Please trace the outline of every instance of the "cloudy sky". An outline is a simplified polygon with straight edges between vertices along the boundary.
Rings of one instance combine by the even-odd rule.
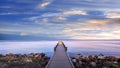
[[[66,0],[0,0],[0,40],[58,40],[71,39],[75,40],[84,39],[120,39],[120,0],[114,0],[116,1],[110,0]]]

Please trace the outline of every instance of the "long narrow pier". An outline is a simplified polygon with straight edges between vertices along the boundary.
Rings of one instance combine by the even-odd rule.
[[[74,67],[68,54],[67,53],[67,48],[62,41],[59,41],[54,49],[54,53],[47,65],[46,68],[74,68]]]

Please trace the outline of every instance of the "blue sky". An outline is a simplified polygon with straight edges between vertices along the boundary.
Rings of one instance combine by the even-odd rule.
[[[0,0],[0,39],[3,40],[47,40],[58,40],[71,39],[75,40],[84,39],[120,39],[120,7],[120,0],[113,1],[111,0],[102,0],[98,1],[94,0]]]

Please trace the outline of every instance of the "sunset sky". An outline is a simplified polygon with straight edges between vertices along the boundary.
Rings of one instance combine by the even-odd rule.
[[[85,39],[120,39],[120,0],[0,0],[0,40],[59,40],[70,39],[74,40]]]

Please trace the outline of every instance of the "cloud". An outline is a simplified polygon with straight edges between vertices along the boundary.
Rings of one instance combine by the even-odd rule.
[[[99,19],[98,21],[97,19],[89,20],[87,21],[88,25],[94,25],[94,26],[98,26],[99,27],[100,28],[100,27],[104,27],[110,29],[110,27],[113,27],[116,28],[116,26],[120,25],[119,21],[120,22],[120,20],[119,19]],[[99,26],[101,26],[99,27]],[[109,27],[109,26],[111,26]]]
[[[88,23],[93,24],[105,25],[111,22],[108,20],[89,20]]]
[[[52,17],[63,16],[63,14],[61,13],[45,13],[40,16],[42,17]]]
[[[49,5],[51,3],[49,2],[45,2],[41,4],[40,3],[40,7],[44,8],[45,7]]]
[[[95,39],[110,38],[120,38],[120,31],[118,31],[120,28],[120,20],[115,20],[115,18],[120,18],[119,3],[117,4],[115,4],[119,1],[109,1],[107,0],[107,2],[91,0],[80,1],[76,0],[69,0],[69,2],[64,0],[57,0],[53,2],[52,0],[43,0],[39,1],[39,0],[35,2],[34,0],[29,0],[31,1],[25,0],[17,0],[14,5],[10,4],[11,5],[10,7],[5,4],[7,6],[4,6],[0,7],[2,11],[1,11],[0,15],[15,15],[13,17],[17,18],[16,20],[8,19],[7,16],[5,17],[3,17],[2,21],[6,21],[10,20],[11,21],[6,23],[7,25],[2,26],[1,22],[0,25],[0,33],[6,33],[15,34],[23,36],[29,35],[36,36],[36,35],[42,37],[48,37],[48,38],[52,36],[52,37],[57,38],[76,39],[86,39],[91,38]],[[17,21],[17,23],[19,19],[20,22],[18,23],[21,24],[23,26],[19,26],[11,24],[11,22],[13,23],[16,23],[13,21]],[[21,7],[19,4],[27,4],[21,6],[25,8],[18,8]],[[28,18],[25,19],[27,20],[20,20],[26,17],[30,17]],[[37,11],[34,9],[32,8],[36,8],[40,11]],[[32,14],[30,15],[24,15],[22,14]],[[112,11],[113,7],[115,7],[114,10],[113,9]],[[16,10],[16,12],[14,11],[13,13],[13,10]],[[8,9],[11,7],[11,10]],[[24,22],[26,22],[27,21],[26,25]],[[21,14],[20,16],[17,14]],[[60,24],[58,23],[59,21],[60,23]],[[12,2],[14,2],[13,0]],[[117,6],[118,4],[118,8]],[[27,3],[28,2],[30,3]],[[3,9],[4,8],[6,9]],[[45,10],[42,10],[43,9]],[[62,22],[64,23],[61,23]]]
[[[63,16],[54,16],[50,17],[52,16],[48,17],[50,16],[47,17],[35,16],[31,17],[22,19],[28,21],[30,21],[36,23],[40,23],[38,24],[43,23],[48,23],[48,24],[52,22],[63,22],[67,21],[67,18]]]
[[[40,8],[38,9],[43,8],[44,8],[51,4],[52,2],[52,0],[44,0],[42,3],[38,4],[37,8]]]
[[[47,23],[49,22],[48,18],[44,18],[43,17],[42,22]]]
[[[80,23],[82,22],[76,22],[75,24],[73,23],[69,23],[65,25],[66,27],[63,31],[62,33],[66,34],[64,35],[70,38],[71,39],[120,39],[120,30],[119,32],[120,26],[119,28],[120,25],[119,20],[97,20],[93,19],[95,20],[89,20],[85,22]]]
[[[48,18],[44,18],[40,16],[32,16],[34,17],[25,18],[22,20],[28,21],[33,23],[40,24],[44,23],[44,24],[49,22],[50,20]]]
[[[83,22],[76,22],[65,24],[69,27],[72,28],[76,28],[78,30],[92,30],[96,29],[97,30],[106,29],[106,25],[107,26],[109,22],[105,20],[106,21],[102,20],[87,20]],[[75,24],[74,25],[74,23],[75,23]]]
[[[6,13],[0,13],[0,15],[12,15],[21,14],[19,13],[14,13],[8,12]]]
[[[41,16],[33,16],[31,17],[23,18],[23,20],[29,21],[33,21],[31,22],[36,21],[41,19]]]
[[[109,30],[109,32],[107,30],[96,30],[94,31],[94,30],[91,30],[89,29],[89,31],[88,30],[81,30],[81,28],[78,28],[79,30],[76,31],[76,30],[74,30],[74,28],[71,29],[70,27],[69,29],[66,29],[62,32],[65,33],[65,36],[68,36],[70,39],[78,39],[79,40],[79,39],[120,39],[120,31],[119,34],[115,34],[113,33],[114,32],[114,30]],[[98,31],[96,32],[96,31]],[[118,32],[118,31],[117,31]],[[99,32],[99,33],[98,33]]]
[[[39,13],[27,12],[2,12],[4,13],[0,13],[0,15],[20,15],[24,14],[25,15],[30,15],[37,14]]]
[[[87,12],[80,10],[69,10],[65,11],[62,11],[58,13],[46,13],[40,16],[43,17],[60,17],[57,19],[64,19],[61,17],[64,17],[72,15],[87,15]]]
[[[21,32],[20,35],[21,36],[27,36],[29,34],[25,32]]]
[[[33,24],[35,25],[25,25],[14,27],[16,26],[9,27],[11,28],[3,27],[0,31],[0,32],[2,31],[6,31],[8,33],[10,32],[21,35],[22,36],[26,36],[28,35],[33,36],[44,37],[44,36],[48,38],[51,37],[58,39],[119,39],[120,37],[120,33],[119,29],[120,29],[119,25],[115,25],[117,26],[114,28],[111,27],[111,28],[106,27],[102,28],[97,23],[95,24],[86,22],[82,23],[78,22],[79,23],[74,23],[75,22],[71,23],[58,24],[54,23],[48,23],[35,26],[37,25]],[[101,25],[104,26],[106,25]],[[2,29],[4,28],[5,30]],[[40,20],[39,22],[41,22]],[[9,23],[8,25],[10,25]],[[45,20],[46,22],[46,19]]]
[[[84,11],[80,10],[72,10],[68,11],[64,11],[63,14],[66,15],[86,15],[88,14]]]
[[[68,20],[67,19],[67,18],[59,16],[60,17],[54,17],[53,20],[59,22]]]
[[[120,18],[120,13],[108,13],[106,16],[106,18]]]
[[[90,38],[95,39],[116,39],[120,38],[118,30],[120,29],[119,27],[120,23],[119,23],[120,21],[115,19],[114,20],[112,19],[113,20],[109,19],[92,19],[88,20],[81,22],[83,21],[78,22],[74,21],[75,22],[68,22],[68,19],[70,19],[63,16],[53,16],[49,18],[50,17],[46,18],[48,17],[43,18],[39,16],[35,16],[37,17],[33,17],[32,20],[34,20],[38,22],[39,23],[48,22],[44,25],[43,23],[41,26],[44,26],[48,28],[48,30],[44,30],[46,33],[43,34],[50,35],[54,35],[54,37],[59,38],[56,36],[60,34],[61,36],[62,37],[68,39],[92,39]],[[51,21],[52,18],[54,21],[55,22],[62,22],[64,21],[64,23],[63,23],[60,25],[59,25],[55,23],[50,23]],[[56,31],[60,31],[58,32],[56,34]],[[60,32],[63,34],[58,33]],[[117,32],[114,32],[115,31]]]

